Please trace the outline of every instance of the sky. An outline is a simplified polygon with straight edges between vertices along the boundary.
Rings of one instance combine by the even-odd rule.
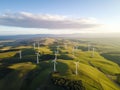
[[[120,33],[120,27],[119,22],[120,24],[120,0],[0,0],[0,35],[10,35],[29,34],[63,34],[82,33]]]

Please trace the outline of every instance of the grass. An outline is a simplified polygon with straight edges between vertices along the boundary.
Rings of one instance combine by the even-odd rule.
[[[31,63],[19,63],[21,64],[17,64],[9,66],[10,69],[14,69],[14,71],[10,73],[2,79],[0,81],[0,89],[2,90],[6,90],[10,89],[15,90],[20,90],[20,88],[23,82],[24,78],[25,75],[31,70],[35,68],[35,67],[36,66]]]
[[[21,49],[23,58],[20,61],[18,56],[17,51],[12,51],[1,53],[0,54],[0,58],[2,59],[1,63],[0,68],[4,67],[12,71],[8,72],[4,72],[6,73],[4,77],[0,79],[0,90],[6,90],[10,89],[15,90],[35,90],[38,88],[41,90],[65,90],[64,88],[58,85],[54,85],[52,81],[50,80],[53,78],[63,78],[67,80],[77,81],[81,80],[83,87],[85,87],[85,90],[119,90],[120,88],[115,82],[117,79],[117,74],[120,74],[120,69],[119,65],[107,59],[101,55],[97,52],[94,53],[94,57],[91,57],[92,53],[92,51],[87,51],[87,46],[84,42],[78,44],[79,46],[79,50],[75,51],[75,52],[74,56],[72,53],[72,49],[73,45],[69,45],[67,46],[69,47],[65,48],[62,45],[59,49],[59,51],[57,63],[57,69],[58,73],[53,73],[53,63],[52,63],[54,52],[52,51],[56,49],[55,39],[48,39],[42,41],[46,42],[45,43],[45,47],[44,45],[39,48],[39,50],[36,47],[35,51],[31,46],[20,46],[15,48],[17,49]],[[35,52],[36,52],[40,50],[41,57],[47,56],[48,57],[49,55],[49,59],[45,60],[41,60],[39,64],[35,64],[36,62],[36,57]],[[78,75],[75,75],[75,66],[74,62],[78,61],[79,62],[78,69]],[[68,40],[70,44],[72,44],[72,41]],[[109,54],[112,55],[117,55],[115,54],[111,53]],[[7,63],[6,67],[3,63]],[[46,46],[46,45],[50,45],[51,46]],[[106,47],[109,48],[113,48],[111,47]],[[98,46],[96,45],[96,47],[100,47]]]
[[[1,51],[8,50],[12,48],[11,46],[5,46],[7,47],[3,47],[2,46]]]
[[[14,56],[16,55],[17,51],[12,51],[14,52],[10,52],[0,53],[0,59],[13,57]]]
[[[32,46],[21,46],[23,45],[15,47],[13,48],[16,49],[21,49],[32,48]]]
[[[47,47],[40,47],[38,51],[42,54],[52,54],[52,51]]]
[[[115,83],[114,83],[106,77],[106,75],[101,72],[97,69],[85,64],[79,63],[79,69],[78,70],[79,74],[76,79],[75,77],[76,77],[74,73],[75,71],[75,66],[73,62],[74,61],[69,61],[59,60],[59,61],[68,65],[69,67],[67,72],[67,75],[65,74],[65,76],[63,75],[66,79],[67,78],[70,78],[68,77],[69,75],[71,80],[72,79],[83,80],[84,84],[84,85],[87,85],[88,83],[91,84],[93,85],[91,85],[89,85],[89,89],[87,87],[85,86],[87,88],[85,89],[88,90],[92,90],[92,89],[94,86],[94,82],[95,84],[97,81],[98,85],[97,87],[96,85],[96,89],[98,87],[104,88],[104,90],[113,90],[114,87],[115,90],[119,90],[119,86],[118,88],[116,84],[115,86]],[[61,74],[59,75],[61,78],[62,75]],[[92,80],[93,84],[91,83],[90,83]],[[63,72],[61,73],[66,73],[66,72]],[[91,86],[91,89],[90,89],[90,86]],[[99,89],[101,90],[102,89],[98,88]],[[59,69],[58,70],[59,72]]]
[[[93,58],[91,57],[91,53],[93,52],[81,52],[83,51],[76,53],[77,60],[81,62],[92,66],[93,67],[97,68],[104,72],[104,73],[113,75],[119,73],[120,73],[120,66],[119,68],[118,64],[115,63],[108,60],[101,56],[100,55],[99,53],[95,52],[95,54]]]

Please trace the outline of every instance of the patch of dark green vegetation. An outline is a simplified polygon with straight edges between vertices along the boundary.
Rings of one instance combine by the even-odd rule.
[[[4,50],[0,51],[0,53],[11,52],[15,51],[19,51],[21,49],[11,49],[7,50]]]
[[[45,54],[40,56],[40,60],[52,60],[56,57],[52,54],[53,55],[50,54]]]
[[[117,82],[119,86],[120,84],[120,74],[115,75],[117,76],[116,82]]]
[[[62,78],[55,77],[51,79],[53,84],[64,88],[66,90],[85,90],[85,87],[83,85],[81,80],[73,80]]]
[[[27,73],[27,74],[24,79],[24,82],[22,83],[21,90],[30,90],[30,86],[32,82],[34,79],[35,78],[40,74],[41,70],[41,67],[40,69],[38,65],[35,69]]]
[[[1,67],[0,70],[0,79],[2,79],[11,72],[15,70],[5,67]]]
[[[116,54],[113,53],[115,52],[111,53],[102,53],[101,55],[105,58],[114,62],[120,65],[120,55]]]
[[[69,60],[73,60],[74,58],[70,56],[69,56],[66,54],[62,54],[57,57],[60,59]]]

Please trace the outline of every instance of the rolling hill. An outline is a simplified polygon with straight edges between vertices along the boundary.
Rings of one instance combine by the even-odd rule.
[[[63,45],[59,43],[63,41],[60,38],[57,44],[53,39],[48,39],[43,41],[45,41],[45,43],[50,42],[50,44],[40,46],[40,48],[36,47],[35,51],[31,45],[24,46],[12,47],[8,50],[10,51],[2,52],[0,54],[0,90],[6,90],[10,89],[15,90],[119,90],[120,88],[119,82],[120,74],[120,68],[118,64],[107,59],[103,57],[100,53],[96,51],[94,52],[94,56],[92,56],[93,52],[91,51],[82,50],[80,47],[74,51],[74,55],[73,52],[73,45],[71,45],[72,41],[68,39],[70,45],[68,45],[66,49],[64,45]],[[59,52],[57,55],[57,62],[56,67],[57,71],[55,73],[53,70],[53,64],[52,60],[54,59],[54,50],[56,50],[56,45],[60,45],[59,50],[58,48]],[[35,52],[38,52],[39,50],[40,56],[39,55],[40,63],[36,65],[36,56]],[[19,55],[17,52],[22,49],[22,59],[19,59]],[[75,62],[78,62],[78,74],[76,75],[75,71],[76,69]],[[81,45],[78,41],[76,45],[80,46]],[[15,49],[15,51],[12,50]],[[48,40],[53,40],[51,41]]]

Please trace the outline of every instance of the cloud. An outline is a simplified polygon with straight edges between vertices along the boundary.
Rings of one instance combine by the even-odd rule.
[[[34,14],[26,12],[21,12],[17,13],[5,13],[2,15],[0,15],[0,25],[9,26],[17,27],[30,28],[37,28],[52,29],[82,29],[91,28],[98,27],[101,25],[99,24],[98,24],[96,19],[92,18],[69,18],[65,16],[54,15],[44,14],[45,15],[41,14]]]

